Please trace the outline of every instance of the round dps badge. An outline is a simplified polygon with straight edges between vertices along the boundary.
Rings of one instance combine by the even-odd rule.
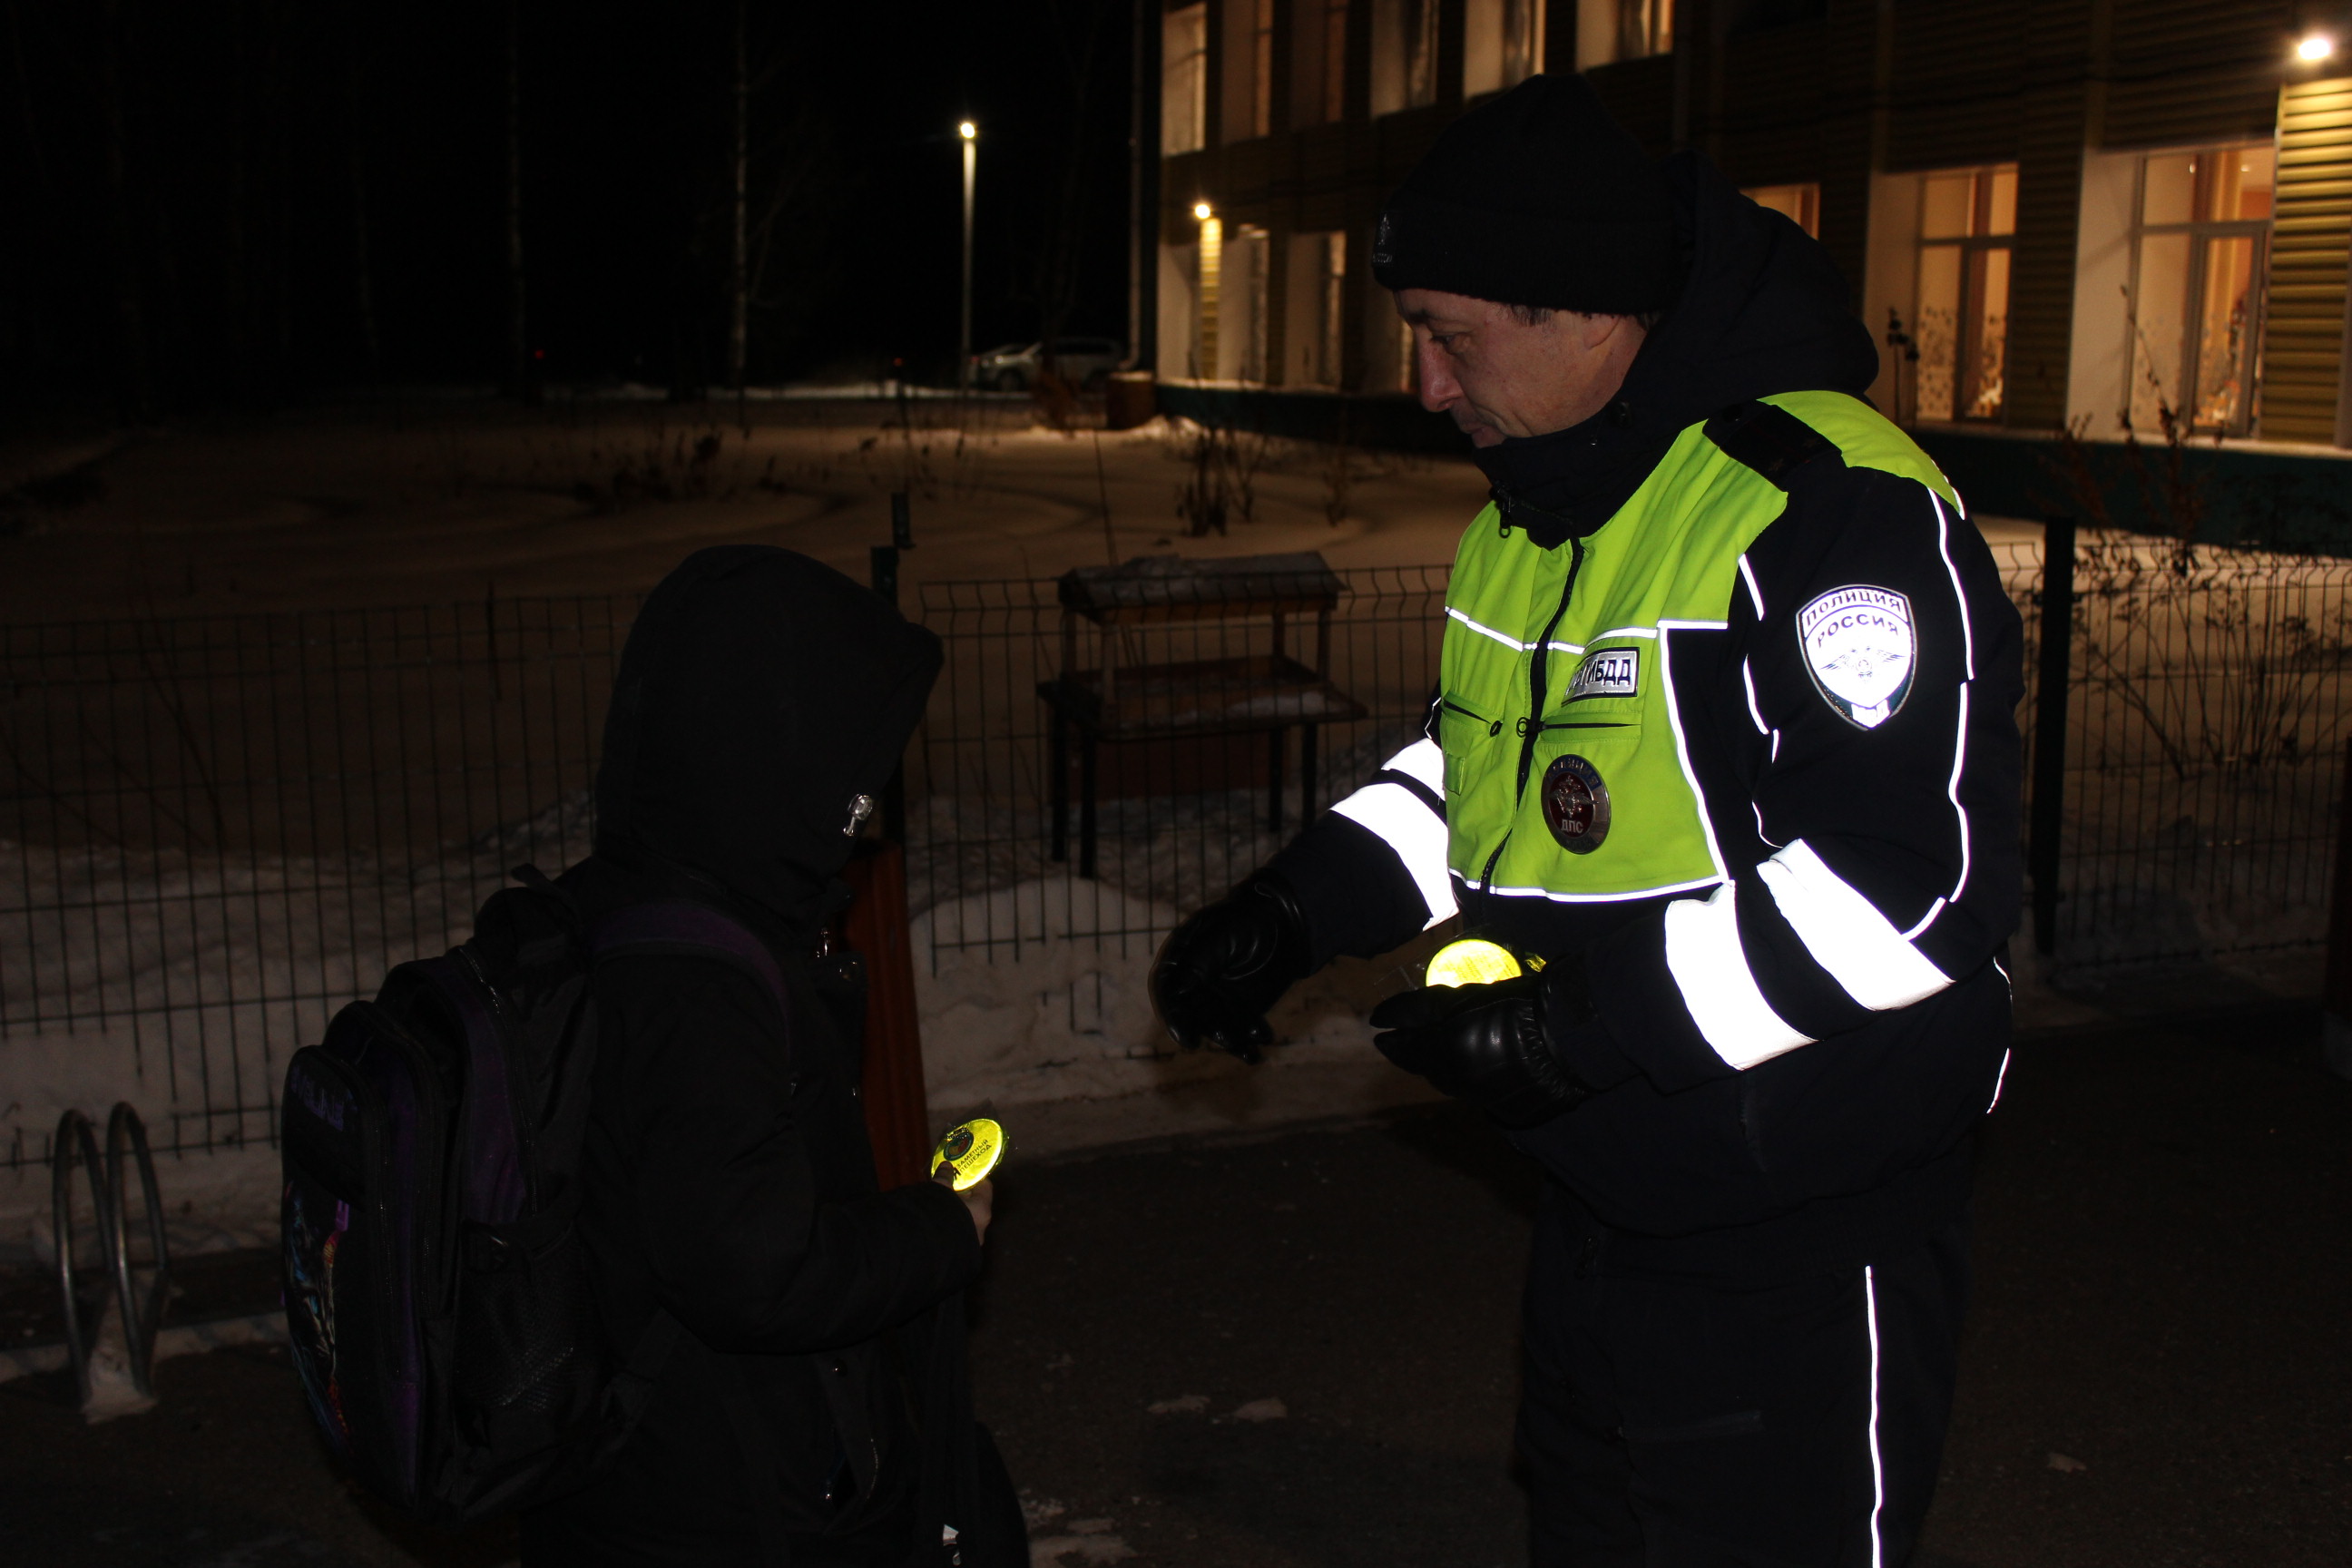
[[[1541,805],[1546,824],[1559,845],[1573,853],[1589,854],[1599,847],[1609,831],[1611,810],[1609,793],[1597,769],[1582,756],[1563,753],[1549,765],[1542,780]]]
[[[1917,649],[1911,609],[1904,595],[1879,587],[1857,584],[1838,588],[1815,597],[1797,613],[1797,629],[1807,668],[1822,697],[1839,715],[1861,729],[1874,729],[1900,710],[1912,687]]]

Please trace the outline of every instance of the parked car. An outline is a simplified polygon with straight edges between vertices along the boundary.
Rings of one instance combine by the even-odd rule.
[[[1044,346],[1040,342],[1027,344],[1006,344],[976,355],[968,370],[967,384],[1009,392],[1031,391],[1044,371]],[[1069,337],[1057,341],[1055,367],[1065,380],[1097,390],[1125,358],[1124,345],[1113,340],[1095,337]]]

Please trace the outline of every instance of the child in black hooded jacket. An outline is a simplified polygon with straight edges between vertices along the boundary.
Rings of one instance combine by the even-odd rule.
[[[829,567],[780,549],[743,546],[698,552],[647,599],[623,653],[598,780],[596,854],[567,877],[589,919],[634,902],[683,897],[716,907],[763,938],[786,978],[789,1017],[748,974],[705,956],[625,956],[601,963],[594,980],[600,1045],[583,1168],[582,1229],[597,1268],[599,1306],[609,1342],[625,1352],[663,1308],[684,1325],[640,1424],[612,1466],[585,1489],[526,1513],[521,1539],[528,1565],[793,1563],[798,1568],[942,1562],[930,1514],[958,1511],[945,1468],[985,1478],[984,1518],[960,1521],[967,1568],[1026,1560],[1016,1504],[983,1435],[970,1430],[967,1389],[926,1387],[920,1339],[963,1331],[954,1295],[976,1276],[989,1210],[986,1185],[961,1195],[933,1181],[880,1192],[856,1095],[859,993],[853,967],[818,957],[824,931],[848,898],[838,873],[917,721],[941,659],[937,639]],[[918,1434],[910,1408],[968,1430]]]

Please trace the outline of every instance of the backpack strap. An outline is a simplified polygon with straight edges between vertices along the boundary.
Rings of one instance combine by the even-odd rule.
[[[661,954],[719,959],[746,973],[769,994],[788,1020],[790,1016],[789,994],[781,968],[766,943],[737,920],[708,905],[683,900],[666,900],[626,906],[598,921],[587,937],[591,960],[599,961],[616,956]]]
[[[752,978],[772,999],[790,1036],[790,996],[781,966],[764,942],[739,921],[711,906],[678,899],[625,906],[597,921],[588,933],[586,944],[592,963],[620,956],[668,955],[712,959],[726,963]],[[783,1525],[784,1504],[781,1488],[782,1458],[741,1383],[728,1378],[721,1383],[721,1402],[749,1471],[762,1568],[788,1568],[793,1556]],[[636,1426],[651,1399],[657,1377],[688,1331],[667,1309],[657,1307],[621,1372],[613,1379],[610,1396],[623,1438]]]
[[[1720,450],[1787,492],[1798,475],[1827,457],[1835,458],[1837,468],[1846,466],[1837,446],[1798,417],[1777,405],[1751,400],[1727,408],[1707,420],[1704,433]]]

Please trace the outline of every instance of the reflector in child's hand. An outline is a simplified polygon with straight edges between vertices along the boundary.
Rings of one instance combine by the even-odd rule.
[[[950,1174],[954,1191],[965,1191],[988,1178],[1001,1160],[1005,1145],[1004,1131],[999,1123],[990,1118],[974,1118],[948,1131],[934,1153],[933,1175]]]
[[[1526,967],[1508,948],[1485,938],[1463,938],[1446,944],[1432,956],[1423,977],[1426,985],[1453,987],[1494,983],[1517,977],[1530,968],[1541,968],[1540,963],[1531,961]]]

